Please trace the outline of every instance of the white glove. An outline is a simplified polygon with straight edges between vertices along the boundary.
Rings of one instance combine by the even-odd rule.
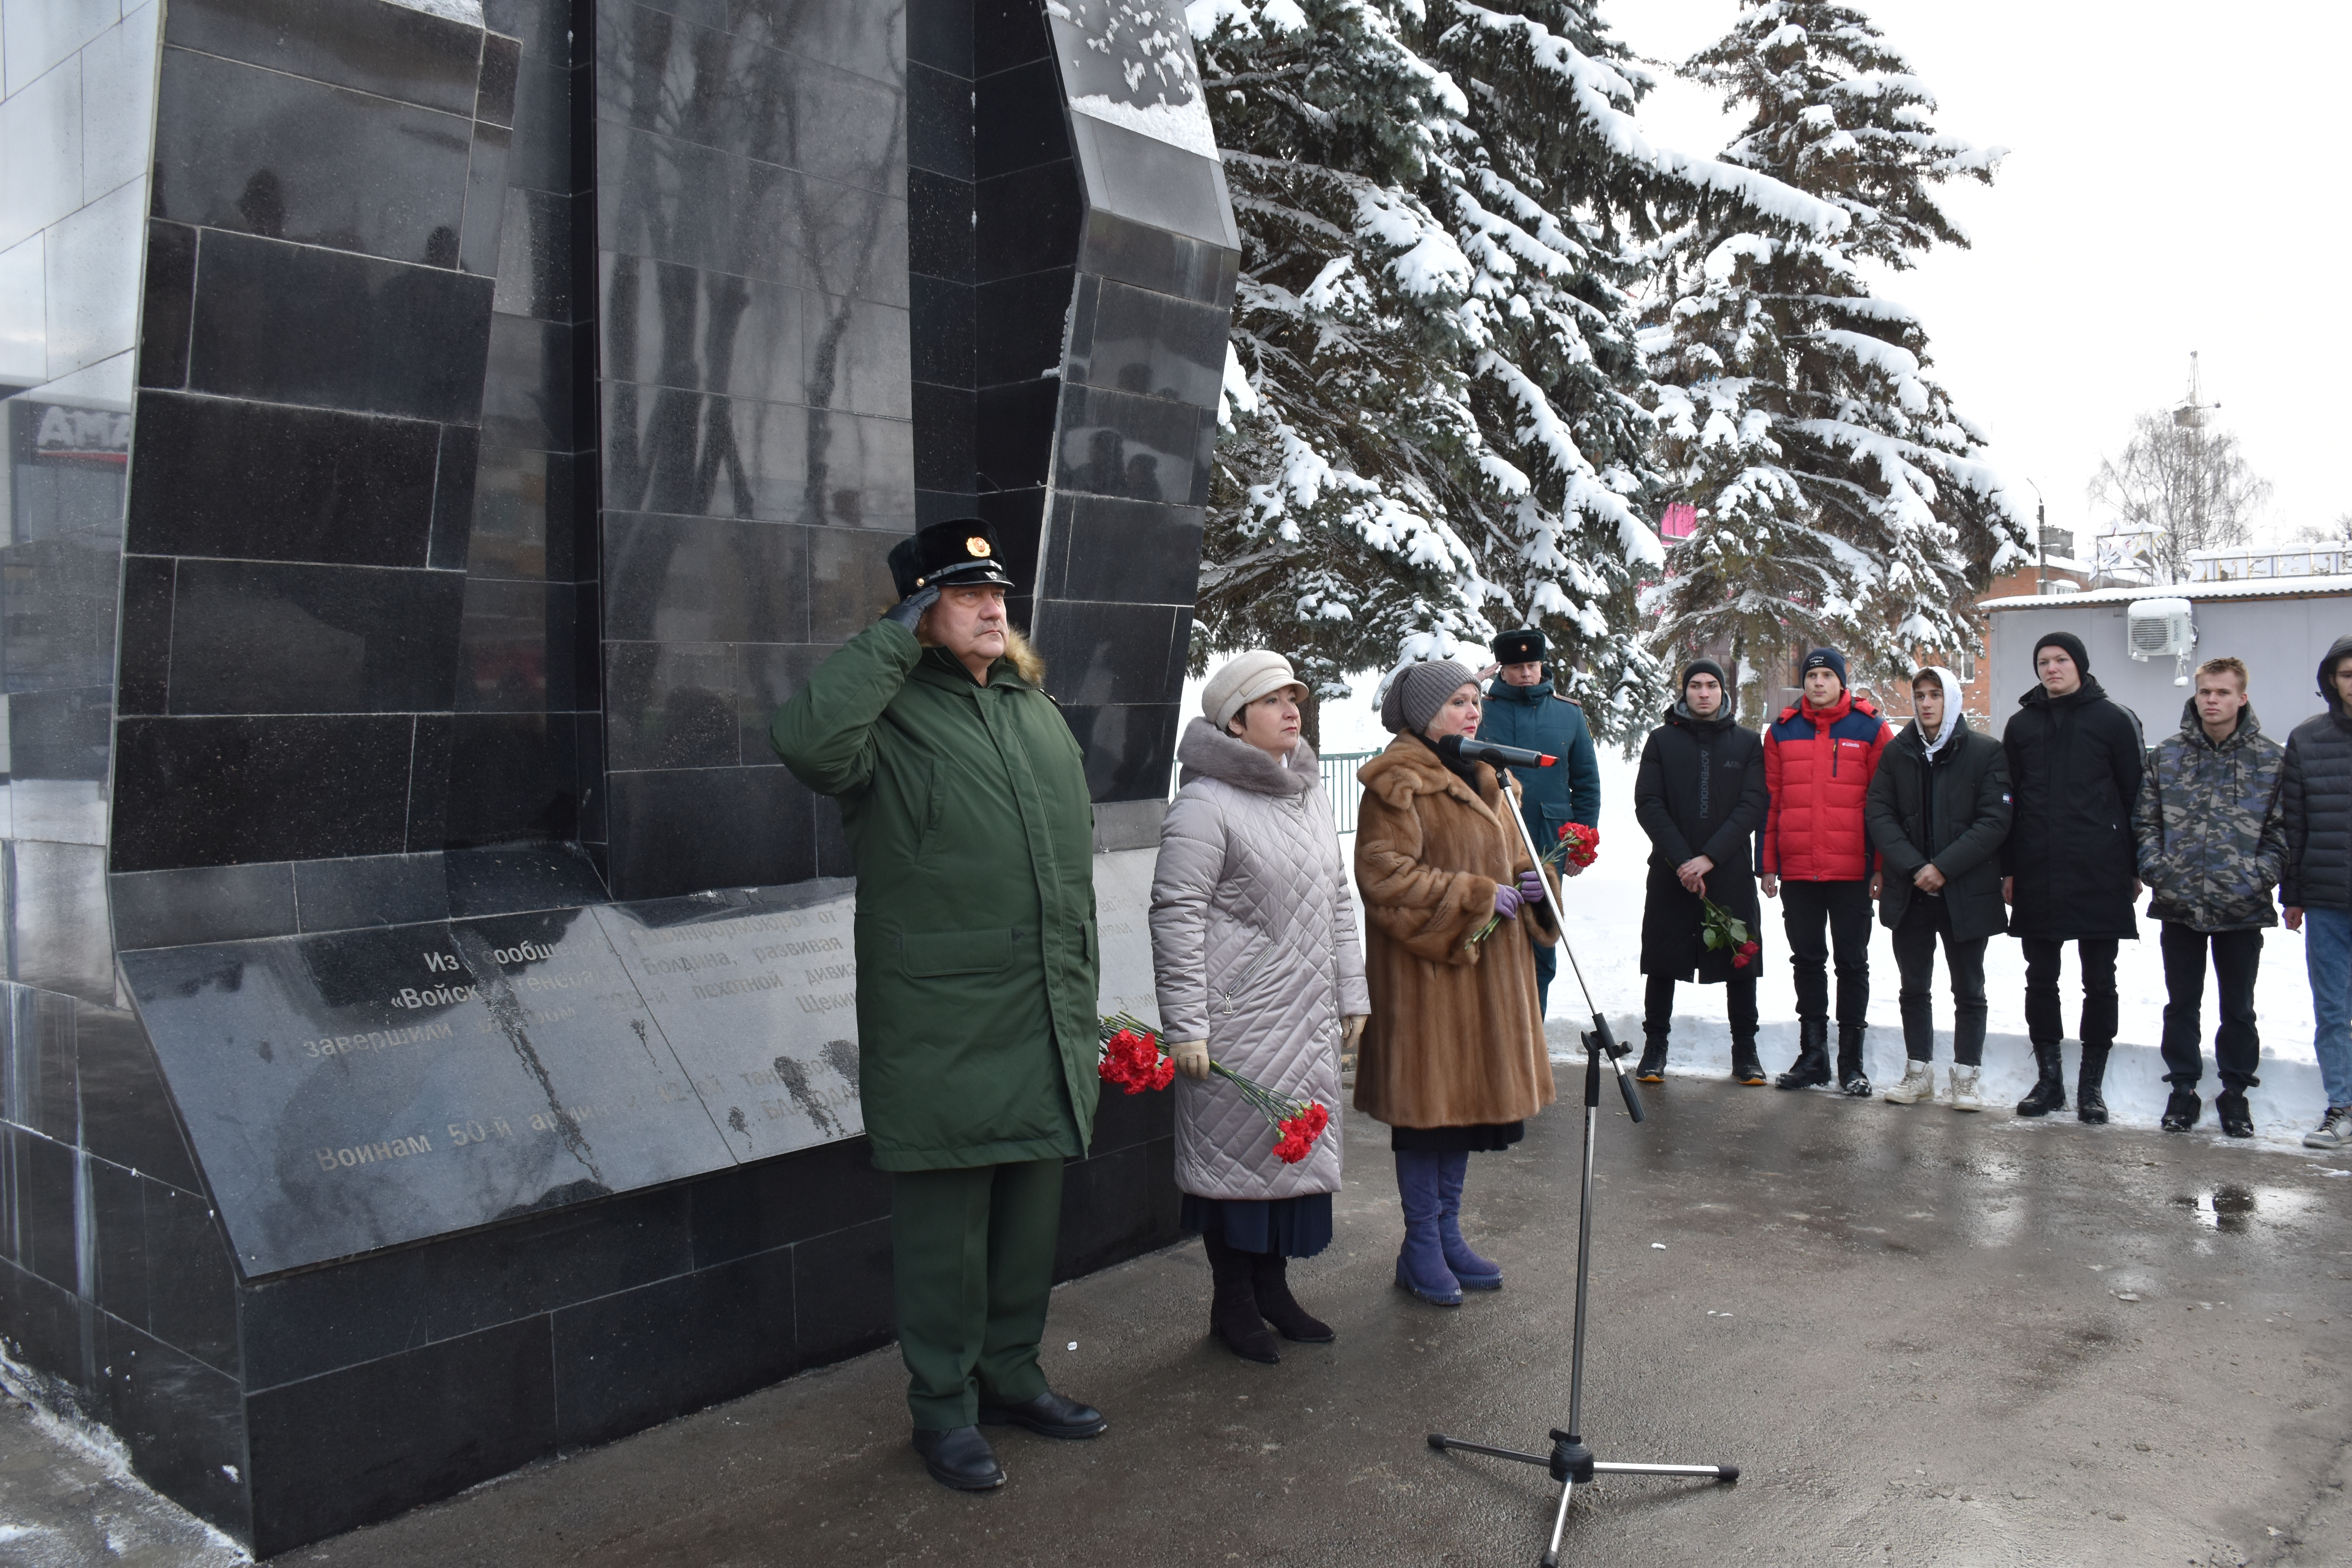
[[[1197,1080],[1203,1080],[1209,1076],[1210,1059],[1207,1040],[1177,1041],[1169,1047],[1169,1053],[1178,1071],[1186,1077]]]

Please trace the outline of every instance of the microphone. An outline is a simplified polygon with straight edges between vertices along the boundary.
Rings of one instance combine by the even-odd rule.
[[[1484,762],[1492,766],[1546,767],[1555,765],[1558,758],[1549,754],[1450,734],[1437,742],[1436,749],[1442,753],[1468,762]]]

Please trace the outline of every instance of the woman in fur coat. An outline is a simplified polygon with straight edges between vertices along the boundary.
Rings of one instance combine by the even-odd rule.
[[[1296,1342],[1329,1342],[1334,1331],[1298,1305],[1286,1284],[1286,1258],[1318,1254],[1332,1237],[1332,1194],[1340,1183],[1340,1127],[1335,1118],[1303,1162],[1285,1164],[1274,1155],[1275,1131],[1228,1080],[1209,1074],[1211,1059],[1292,1100],[1339,1108],[1339,1052],[1361,1032],[1370,1004],[1343,863],[1315,751],[1300,739],[1301,684],[1281,655],[1254,650],[1227,662],[1205,686],[1202,712],[1181,738],[1181,786],[1164,818],[1150,912],[1162,1035],[1177,1065],[1175,1163],[1184,1226],[1201,1232],[1213,1274],[1211,1331],[1242,1358],[1273,1363],[1280,1359],[1273,1330]]]
[[[1512,823],[1519,787],[1484,763],[1464,762],[1442,742],[1476,734],[1481,692],[1468,669],[1450,661],[1411,665],[1393,678],[1382,701],[1382,722],[1397,738],[1358,773],[1364,788],[1354,864],[1368,925],[1366,963],[1373,1015],[1360,1052],[1355,1106],[1389,1126],[1406,1228],[1395,1283],[1435,1305],[1458,1306],[1462,1289],[1498,1289],[1503,1272],[1464,1242],[1458,1218],[1470,1152],[1505,1148],[1523,1136],[1525,1121],[1555,1097],[1530,945],[1556,943],[1543,879]]]

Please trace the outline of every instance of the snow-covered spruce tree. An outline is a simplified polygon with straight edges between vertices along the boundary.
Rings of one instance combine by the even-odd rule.
[[[1659,564],[1657,538],[1638,514],[1655,503],[1648,380],[1627,285],[1642,276],[1657,210],[1715,190],[1762,226],[1835,226],[1838,215],[1754,172],[1653,149],[1631,116],[1649,80],[1600,29],[1588,1],[1204,0],[1191,10],[1244,245],[1231,381],[1238,411],[1218,457],[1202,596],[1203,649],[1256,640],[1299,651],[1328,690],[1343,672],[1385,662],[1417,633],[1484,639],[1498,626],[1545,625],[1602,735],[1630,734],[1653,710],[1660,682],[1638,626],[1633,580]]]
[[[1764,679],[1792,643],[1842,642],[1858,673],[1897,679],[1921,654],[1973,649],[1980,640],[1971,602],[1991,575],[2022,556],[2027,513],[1981,456],[1985,437],[1927,372],[1927,332],[1909,310],[1873,293],[1867,268],[1906,269],[1931,247],[1969,242],[1937,201],[1936,187],[1957,177],[1990,182],[2004,150],[1980,148],[1933,129],[1934,96],[1857,6],[1824,0],[1747,0],[1733,31],[1683,68],[1749,117],[1724,160],[1772,176],[1842,209],[1850,220],[1834,238],[1761,232],[1734,205],[1709,195],[1661,249],[1665,300],[1646,340],[1659,380],[1660,449],[1675,486],[1700,511],[1698,531],[1674,549],[1672,579],[1649,594],[1660,653],[1727,645],[1741,663],[1743,684]]]

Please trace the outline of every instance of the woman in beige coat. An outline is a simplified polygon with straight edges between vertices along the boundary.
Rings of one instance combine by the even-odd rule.
[[[1412,665],[1393,679],[1382,702],[1382,721],[1397,738],[1357,774],[1364,786],[1354,864],[1368,921],[1366,964],[1373,1015],[1360,1053],[1355,1107],[1389,1125],[1406,1227],[1395,1283],[1435,1305],[1458,1306],[1462,1289],[1498,1289],[1501,1268],[1468,1248],[1458,1225],[1469,1153],[1507,1147],[1524,1135],[1524,1121],[1555,1098],[1530,944],[1557,942],[1538,872],[1513,825],[1517,782],[1443,748],[1447,738],[1475,736],[1481,693],[1469,670],[1450,661]],[[1483,941],[1473,938],[1496,918],[1500,923]]]
[[[1150,912],[1161,1028],[1183,1078],[1176,1085],[1176,1182],[1183,1195],[1182,1225],[1202,1234],[1214,1277],[1211,1331],[1244,1360],[1278,1362],[1274,1329],[1293,1342],[1328,1342],[1334,1331],[1298,1305],[1286,1284],[1286,1258],[1318,1254],[1332,1237],[1332,1194],[1340,1183],[1340,1128],[1335,1121],[1297,1164],[1275,1157],[1275,1131],[1228,1080],[1209,1075],[1210,1058],[1289,1099],[1339,1109],[1339,1056],[1343,1041],[1360,1031],[1369,1003],[1343,860],[1315,751],[1300,739],[1301,685],[1282,656],[1260,650],[1240,655],[1215,672],[1203,692],[1203,716],[1186,726],[1178,747],[1182,785],[1164,819]]]

